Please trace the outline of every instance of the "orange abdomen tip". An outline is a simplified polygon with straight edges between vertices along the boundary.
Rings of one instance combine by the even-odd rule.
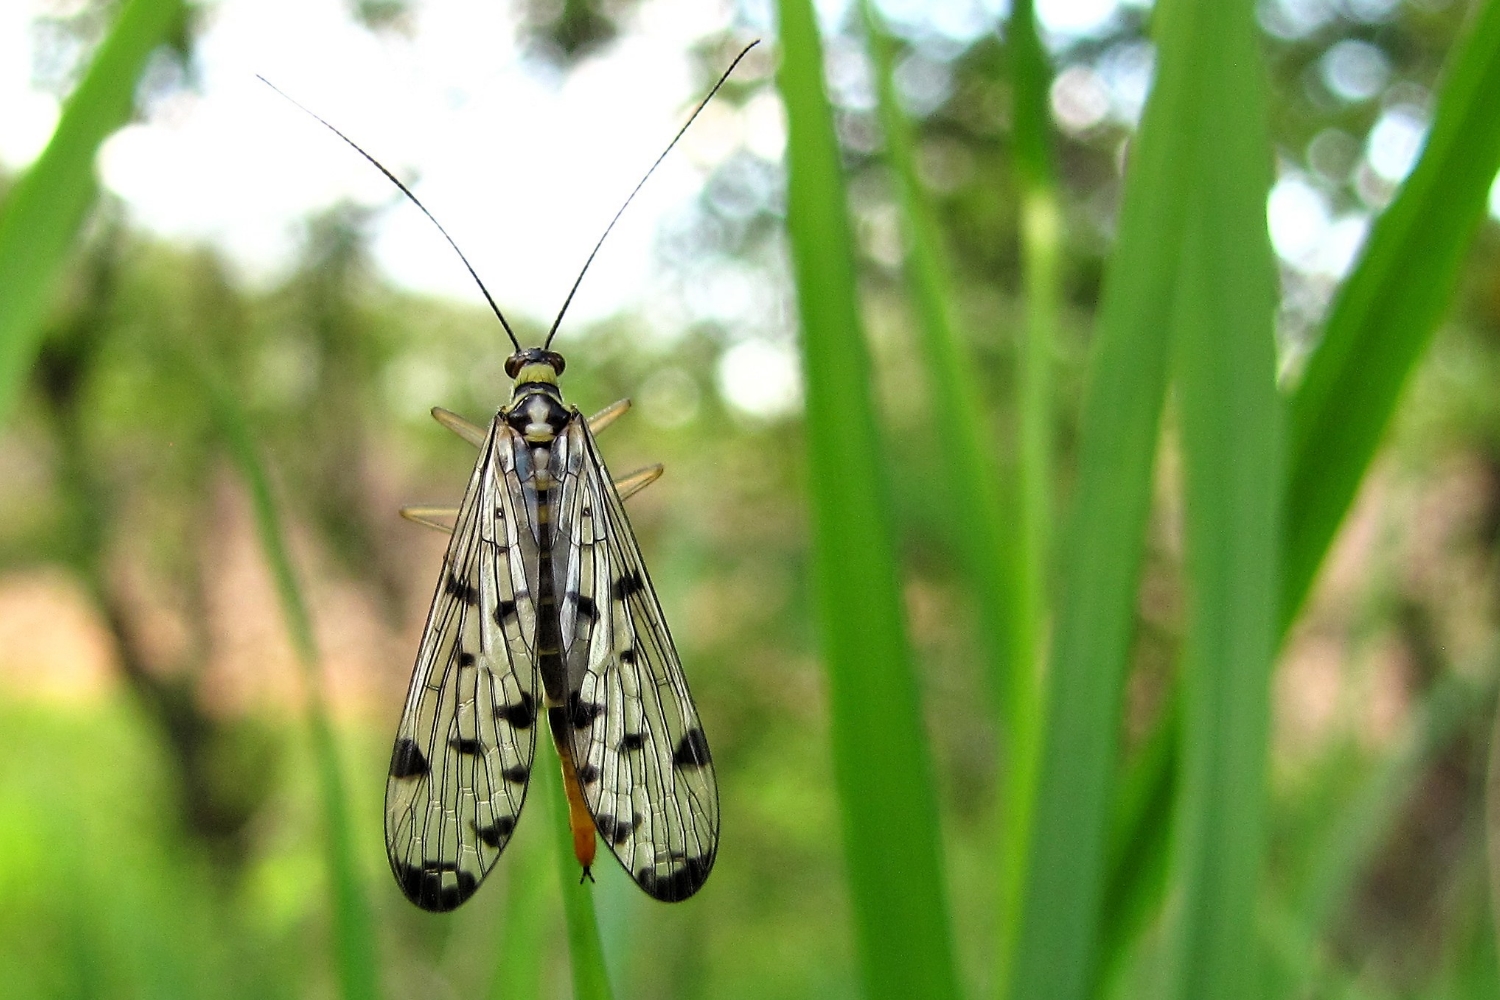
[[[587,875],[596,857],[596,843],[594,822],[584,800],[579,780],[571,759],[567,753],[562,753],[561,760],[565,787],[569,805],[569,819],[575,855]]]

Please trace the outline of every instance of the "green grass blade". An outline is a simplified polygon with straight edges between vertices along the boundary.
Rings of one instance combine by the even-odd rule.
[[[853,256],[839,156],[824,81],[820,39],[809,0],[779,0],[783,60],[778,79],[787,114],[788,224],[800,312],[814,546],[814,572],[829,690],[835,776],[841,799],[844,851],[865,993],[869,998],[950,998],[958,995],[946,907],[935,794],[918,693],[907,646],[883,459],[872,401],[869,362],[857,304]]]
[[[1012,955],[1008,995],[1016,1000],[1082,1000],[1098,976],[1106,848],[1122,692],[1133,629],[1137,584],[1152,485],[1151,472],[1171,354],[1168,332],[1180,312],[1176,289],[1183,277],[1188,198],[1221,164],[1203,162],[1200,65],[1165,47],[1127,173],[1119,239],[1106,274],[1080,429],[1078,483],[1060,546],[1060,586],[1025,876]]]
[[[1159,910],[1167,889],[1173,813],[1175,802],[1181,714],[1175,699],[1117,779],[1107,848],[1105,872],[1106,882],[1100,917],[1101,937],[1097,984],[1090,994],[1103,997],[1115,978],[1128,966],[1134,943]]]
[[[1048,97],[1052,72],[1037,30],[1033,0],[1017,0],[1012,9],[1008,34],[1013,70],[1016,172],[1021,200],[1020,252],[1025,305],[1025,327],[1018,367],[1018,602],[1024,671],[1018,671],[1018,682],[1007,692],[1012,705],[1001,713],[1002,723],[1009,721],[1003,766],[998,983],[1007,982],[1011,969],[1033,811],[1041,722],[1037,637],[1043,634],[1048,617],[1053,495],[1053,371],[1055,331],[1061,303],[1060,266],[1062,232],[1049,137]]]
[[[57,278],[97,193],[93,169],[96,151],[105,138],[128,121],[133,109],[135,85],[151,53],[181,30],[186,15],[183,0],[130,0],[96,53],[87,72],[68,100],[53,136],[39,158],[13,188],[0,211],[0,421],[7,416],[38,349],[43,322]]]
[[[605,963],[594,905],[592,883],[580,883],[580,871],[575,857],[569,818],[569,808],[563,786],[560,766],[554,754],[543,754],[544,759],[533,768],[533,780],[540,782],[554,834],[554,855],[561,887],[572,974],[574,1000],[611,1000],[613,993]]]
[[[1014,107],[1013,146],[1017,172],[1024,190],[1055,186],[1055,169],[1050,140],[1049,94],[1052,74],[1048,58],[1037,29],[1034,0],[1015,0],[1007,27],[1009,52],[1013,67]]]
[[[1051,68],[1037,31],[1032,0],[1016,0],[1009,24],[1013,74],[1015,128],[1013,134],[1021,202],[1020,251],[1025,304],[1025,332],[1019,370],[1019,466],[1022,551],[1022,615],[1032,636],[1046,618],[1053,482],[1053,372],[1055,334],[1062,296],[1060,280],[1062,224],[1049,138],[1048,96],[1051,85]]]
[[[1251,0],[1164,0],[1154,14],[1164,83],[1174,60],[1197,95],[1192,118],[1175,124],[1192,136],[1187,184],[1179,191],[1186,208],[1172,330],[1184,471],[1186,624],[1182,671],[1179,775],[1171,875],[1174,906],[1169,947],[1172,987],[1166,997],[1247,1000],[1256,995],[1256,909],[1263,852],[1270,669],[1277,643],[1281,410],[1277,392],[1274,338],[1277,280],[1264,209],[1271,180],[1266,85]]]
[[[954,293],[943,238],[923,190],[915,162],[913,130],[897,100],[893,79],[894,45],[871,0],[861,3],[874,68],[880,118],[885,135],[887,158],[897,178],[907,250],[907,275],[918,322],[922,357],[930,382],[935,425],[943,428],[943,446],[939,450],[950,484],[951,514],[956,535],[963,540],[959,555],[971,585],[1006,732],[1016,730],[1013,707],[1031,704],[1031,639],[1020,618],[1015,573],[1016,540],[1004,514],[993,442],[968,349],[953,314]]]
[[[1487,5],[1454,55],[1438,101],[1437,121],[1420,163],[1388,212],[1377,223],[1368,248],[1334,308],[1326,340],[1309,361],[1307,373],[1292,398],[1288,431],[1289,476],[1283,514],[1283,555],[1280,629],[1284,634],[1303,599],[1399,395],[1405,376],[1422,352],[1446,302],[1463,252],[1482,217],[1485,194],[1500,157],[1495,130],[1473,127],[1500,89],[1500,22],[1494,5]],[[1331,464],[1321,448],[1334,449],[1345,436],[1365,442],[1360,460]],[[1407,281],[1406,276],[1430,269],[1434,274],[1423,281]],[[1373,367],[1364,338],[1379,344]],[[1345,406],[1345,395],[1365,401],[1360,407]],[[1477,146],[1462,139],[1467,132],[1477,136]],[[1426,316],[1426,327],[1411,318]],[[1299,438],[1304,458],[1296,458]]]
[[[1021,675],[1013,694],[1018,703],[1012,714],[1030,718],[1035,714],[1035,653],[1049,610],[1049,568],[1052,563],[1053,457],[1053,367],[1058,316],[1062,309],[1062,216],[1047,137],[1047,94],[1053,80],[1029,0],[1019,0],[1011,18],[1011,42],[1016,62],[1016,162],[1022,198],[1020,234],[1023,288],[1026,296],[1026,325],[1017,373],[1020,408],[1016,418],[1019,437],[1020,522],[1022,651],[1031,669]]]
[[[556,920],[554,900],[549,888],[552,883],[552,835],[543,837],[525,836],[511,840],[507,850],[506,893],[503,924],[500,931],[495,972],[488,993],[489,1000],[536,1000],[544,995],[541,984],[542,958]],[[540,801],[547,796],[537,795],[538,804],[532,806],[532,811],[550,814],[541,822],[549,828],[555,826],[551,809]],[[528,833],[541,832],[528,829]]]
[[[1409,373],[1424,350],[1451,297],[1471,238],[1485,215],[1487,192],[1500,166],[1500,136],[1495,109],[1500,106],[1500,3],[1477,4],[1471,29],[1452,55],[1437,101],[1434,122],[1422,156],[1390,206],[1376,222],[1360,262],[1338,295],[1324,334],[1292,398],[1289,415],[1281,619],[1284,628],[1295,615],[1381,439]]]
[[[310,613],[297,580],[269,477],[260,459],[249,423],[235,398],[206,365],[190,360],[198,369],[218,427],[249,492],[259,540],[275,583],[286,625],[304,675],[308,722],[324,824],[325,848],[333,899],[336,961],[342,996],[347,1000],[370,1000],[378,996],[378,971],[372,917],[360,882],[336,742],[323,693],[323,678]]]

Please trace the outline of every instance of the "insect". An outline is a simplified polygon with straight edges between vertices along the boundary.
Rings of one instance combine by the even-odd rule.
[[[458,508],[408,507],[403,516],[451,534],[423,634],[391,758],[385,805],[386,850],[395,879],[410,901],[427,911],[451,911],[473,895],[511,839],[527,795],[539,728],[549,730],[561,763],[575,854],[587,879],[596,856],[596,833],[638,885],[656,900],[681,901],[702,888],[717,856],[720,820],[715,772],[704,730],[622,502],[661,475],[660,464],[612,481],[594,437],[629,408],[625,399],[588,418],[565,401],[559,384],[566,362],[549,347],[589,265],[629,203],[755,43],[738,55],[617,211],[587,259],[541,347],[525,348],[452,238],[404,184],[337,128],[308,112],[376,166],[434,223],[468,268],[516,350],[504,365],[513,393],[485,428],[437,407],[433,417],[479,449],[479,456]]]

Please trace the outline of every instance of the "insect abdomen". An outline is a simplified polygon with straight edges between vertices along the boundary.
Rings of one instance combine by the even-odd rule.
[[[550,726],[561,762],[576,857],[588,877],[596,852],[593,820],[584,800],[570,747],[572,720],[566,701],[567,680],[561,645],[561,623],[553,570],[556,517],[556,478],[553,468],[553,446],[574,415],[564,408],[555,385],[540,383],[520,383],[507,420],[526,439],[531,459],[538,541],[536,662],[545,694]]]

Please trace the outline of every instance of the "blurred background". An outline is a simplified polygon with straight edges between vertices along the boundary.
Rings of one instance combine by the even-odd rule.
[[[254,78],[258,72],[331,121],[413,186],[472,261],[526,343],[539,341],[601,229],[701,95],[747,40],[765,37],[642,193],[595,261],[555,345],[568,359],[566,393],[587,413],[625,395],[637,405],[602,441],[617,473],[660,460],[668,473],[630,506],[715,750],[725,820],[716,874],[689,905],[655,905],[606,863],[595,894],[606,962],[619,997],[841,997],[859,993],[809,579],[796,311],[785,234],[784,126],[770,6],[725,0],[221,0],[193,5],[187,27],[153,55],[134,90],[136,115],[98,150],[100,194],[47,312],[41,349],[0,435],[0,990],[6,997],[336,996],[329,879],[305,711],[308,690],[247,490],[192,359],[210,359],[255,435],[312,619],[384,994],[438,997],[568,995],[567,949],[544,809],[533,806],[487,887],[452,917],[412,909],[384,871],[381,802],[392,736],[445,540],[395,517],[400,504],[457,502],[473,453],[426,415],[437,404],[482,423],[508,395],[503,334],[439,233],[358,155]],[[1488,997],[1497,993],[1483,816],[1500,616],[1500,185],[1457,295],[1277,668],[1273,689],[1268,895],[1296,894],[1326,847],[1323,819],[1363,795],[1369,847],[1293,996]],[[904,250],[859,17],[841,0],[818,4],[895,495],[906,607],[931,741],[957,964],[970,996],[996,989],[995,729],[954,527],[946,515],[902,271]],[[1369,229],[1421,152],[1438,74],[1469,9],[1460,0],[1261,0],[1257,16],[1270,73],[1276,165],[1266,216],[1280,268],[1279,360],[1292,379]],[[919,175],[940,217],[972,357],[999,443],[1013,439],[1020,291],[1007,10],[1002,0],[886,0],[878,5],[898,43],[897,96],[917,127]],[[1056,73],[1049,94],[1064,224],[1056,429],[1065,483],[1091,323],[1116,220],[1124,149],[1138,123],[1153,70],[1146,0],[1037,0],[1037,18]],[[0,198],[41,152],[120,5],[89,0],[10,0],[0,8]],[[1134,751],[1163,714],[1180,632],[1180,509],[1164,486],[1149,539],[1123,740]],[[532,934],[536,982],[520,982],[501,942]]]

